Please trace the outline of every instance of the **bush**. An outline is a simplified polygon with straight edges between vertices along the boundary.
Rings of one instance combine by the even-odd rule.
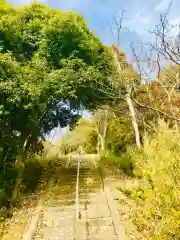
[[[4,188],[1,188],[0,191],[0,206],[4,205],[6,202],[7,196]]]
[[[17,176],[17,171],[15,167],[14,168],[14,164],[8,162],[1,168],[0,169],[0,207],[6,205],[8,205],[12,195],[12,190],[16,180]]]
[[[133,154],[133,159],[135,168],[134,171],[135,175],[142,178],[146,182],[148,187],[143,191],[144,201],[142,211],[138,211],[135,215],[134,220],[140,231],[148,232],[150,239],[165,239],[169,240],[174,239],[180,239],[180,212],[179,208],[180,204],[180,162],[179,158],[180,154],[180,133],[168,128],[167,124],[161,121],[157,130],[157,133],[151,137],[145,136],[143,149],[140,151],[135,151]]]
[[[44,167],[44,161],[40,158],[38,159],[37,157],[33,157],[31,158],[30,158],[26,161],[24,170],[23,172],[23,176],[21,190],[23,193],[27,193],[25,192],[31,193],[35,191],[41,177],[42,172]]]
[[[117,156],[111,153],[110,153],[106,155],[105,154],[101,156],[101,163],[107,166],[112,167],[114,166],[117,167],[117,168],[122,170],[126,173],[130,175],[132,174],[133,166],[132,162],[131,155],[127,153],[124,153],[119,156]]]

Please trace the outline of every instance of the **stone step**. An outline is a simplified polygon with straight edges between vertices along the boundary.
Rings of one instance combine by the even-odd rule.
[[[107,239],[112,240],[118,240],[118,239],[117,235],[113,235],[115,234],[111,235],[110,233],[110,235],[106,233],[104,233],[104,234],[99,236],[97,235],[91,236],[87,236],[86,240],[103,240]],[[77,240],[81,240],[80,238]],[[81,239],[83,240],[85,239]]]
[[[58,200],[60,201],[56,200],[48,200],[44,202],[46,203],[45,204],[49,206],[57,206],[55,207],[62,206],[74,206],[75,204],[75,200]]]
[[[63,199],[65,198],[60,199],[56,198],[58,199],[51,199],[45,200],[45,204],[47,205],[60,206],[65,206],[72,205],[76,203],[75,200],[75,196],[74,198],[68,199]],[[105,197],[100,199],[99,199],[96,197],[92,198],[88,198],[80,199],[79,200],[80,205],[84,206],[85,205],[89,205],[97,202],[98,201],[102,204],[106,204],[107,202],[106,198]]]
[[[50,193],[48,194],[52,195],[56,193],[56,195],[60,194],[61,195],[65,195],[69,193],[71,193],[71,194],[75,192],[76,188],[75,186],[66,187],[64,188],[60,188],[60,187],[61,186],[56,186],[60,189],[54,187],[54,190],[52,187]]]
[[[100,199],[104,199],[105,197],[105,193],[103,192],[94,193],[92,192],[83,192],[81,193],[80,191],[79,196],[80,201],[86,201],[92,199],[96,199],[94,200]],[[60,200],[60,201],[63,200],[63,201],[68,200],[75,199],[75,194],[76,196],[75,191],[74,193],[62,194],[58,194],[55,196],[48,195],[49,198],[46,200],[50,200],[51,199],[55,201],[56,199],[57,201]]]
[[[87,188],[81,189],[80,187],[79,192],[79,194],[85,193],[83,194],[89,193],[93,193],[97,191],[98,192],[103,192],[103,189],[99,188]]]
[[[81,193],[80,191],[79,196],[79,200],[83,202],[84,200],[84,202],[88,200],[91,201],[91,200],[94,201],[100,201],[107,198],[106,197],[106,196],[104,192],[92,193],[94,192],[83,192]],[[50,195],[48,196],[49,198],[45,200],[47,201],[48,200],[59,201],[70,201],[74,200],[76,195],[75,192],[74,193],[64,194],[66,195],[62,194],[63,195],[57,194],[59,195],[53,196]]]
[[[55,182],[68,182],[66,183],[76,182],[77,176],[78,175],[75,175],[71,176],[58,176],[52,180],[53,184]],[[80,181],[81,180],[91,179],[95,181],[95,180],[102,181],[99,175],[95,176],[97,175],[84,175],[80,174],[79,177]]]
[[[68,221],[64,221],[58,224],[53,227],[46,228],[48,227],[41,228],[39,229],[34,237],[34,240],[42,239],[45,240],[62,240],[69,239],[73,240],[74,236],[74,234],[73,221],[72,223],[68,223]]]
[[[85,181],[79,183],[79,188],[89,188],[89,189],[93,188],[102,189],[102,183],[100,182],[96,182],[94,183],[90,180],[86,180],[88,181],[83,182]]]
[[[81,172],[81,169],[80,172],[80,176],[90,176],[94,178],[96,176],[98,176],[100,178],[99,172],[98,174],[97,172],[95,173],[91,171]],[[74,177],[75,179],[77,175],[77,171],[75,171],[74,174],[60,174],[60,173],[57,175],[55,176],[58,178],[63,178],[61,177],[67,178],[71,177],[72,179]]]
[[[84,183],[88,184],[89,182],[89,184],[94,182],[97,183],[102,183],[101,179],[98,177],[95,178],[94,176],[94,178],[90,177],[79,177],[79,182],[81,183],[85,182]]]
[[[32,240],[47,240],[47,238],[43,238],[45,237],[40,235],[43,235],[38,233],[36,236],[34,236]],[[64,236],[63,238],[62,236],[61,239],[58,235],[55,237],[51,237],[53,238],[49,237],[48,240],[64,240]],[[67,237],[65,239],[68,240],[74,240],[74,236],[69,237],[65,236]]]
[[[100,178],[100,176],[99,172],[89,171],[84,171],[80,170],[80,174],[81,176],[85,176],[89,175],[93,177],[95,176],[99,176]]]
[[[52,184],[51,186],[52,190],[53,188],[57,188],[57,186],[60,191],[67,189],[73,189],[71,188],[76,187],[76,184],[62,184],[60,181],[59,185],[57,181],[56,183]]]
[[[77,240],[81,240],[86,239],[84,240],[97,239],[103,239],[101,240],[108,239],[113,239],[113,240],[117,239],[117,236],[115,234],[114,227],[111,218],[102,218],[100,219],[86,219],[78,220],[78,222],[76,224],[76,238]]]
[[[73,192],[68,191],[56,192],[58,191],[54,192],[56,191],[52,192],[50,192],[52,193],[47,196],[46,195],[46,199],[51,199],[55,200],[62,199],[67,199],[70,197],[68,196],[75,197],[75,190],[74,192],[72,191]]]
[[[85,199],[80,199],[79,201],[81,206],[86,206],[92,204],[94,204],[98,201],[102,202],[100,203],[102,204],[106,204],[107,202],[106,198],[102,198],[101,200],[97,200],[95,197],[94,199],[90,198],[89,199],[87,198]]]
[[[50,198],[45,201],[46,204],[48,204],[50,203],[51,204],[52,202],[53,206],[56,202],[57,204],[58,205],[63,204],[61,205],[65,204],[63,205],[68,205],[72,203],[72,205],[74,201],[75,203],[75,195],[74,198],[69,199],[59,198],[60,199],[56,198],[57,199]]]
[[[44,205],[43,212],[48,212],[46,211],[55,212],[61,212],[68,213],[75,212],[75,206],[70,206],[72,205],[68,206],[58,206],[48,205]]]
[[[55,200],[59,201],[57,200],[64,200],[75,199],[75,192],[73,192],[69,193],[69,192],[65,194],[64,194],[61,192],[55,195],[56,196],[52,195],[49,195],[46,199],[46,200],[50,200],[51,199],[55,201]]]
[[[74,191],[75,188],[76,190],[76,182],[65,184],[60,183],[62,182],[57,182],[51,185],[51,192],[53,192],[57,190],[58,191],[65,191],[70,190]],[[94,181],[91,179],[87,179],[85,180],[79,180],[79,188],[90,188],[88,189],[95,188],[102,188],[103,186],[101,181]]]
[[[93,193],[95,192],[80,192],[79,194],[79,198],[82,199],[86,199],[87,197],[90,198],[94,198],[100,195],[100,196],[104,197],[103,196],[105,197],[105,195],[106,197],[105,192],[101,191],[103,192]]]
[[[53,176],[55,179],[55,177],[60,178],[64,178],[62,177],[67,178],[75,178],[77,175],[77,171],[73,171],[75,172],[69,172],[71,173],[65,172],[58,172],[58,174]]]
[[[73,176],[57,176],[56,178],[52,179],[52,182],[55,183],[59,182],[60,184],[60,182],[65,184],[67,182],[68,183],[75,182],[77,178],[76,176],[71,177]]]
[[[99,177],[100,179],[100,176],[97,172],[96,174],[91,172],[89,172],[83,173],[81,171],[79,176],[88,177],[86,176],[94,178],[95,177]]]
[[[80,176],[79,181],[79,186],[83,185],[85,186],[89,184],[89,185],[93,184],[92,185],[98,184],[97,185],[103,184],[102,183],[101,179],[97,179],[89,177],[85,178],[81,178]],[[76,180],[75,178],[73,181],[69,180],[65,182],[64,183],[64,179],[62,182],[62,179],[58,178],[60,179],[58,179],[51,184],[51,188],[52,187],[59,185],[63,187],[75,186],[77,181]]]
[[[109,218],[110,216],[110,211],[108,207],[107,202],[103,202],[105,203],[98,203],[100,204],[94,203],[93,203],[86,205],[80,205],[80,214],[82,219],[86,219],[89,218],[87,219],[104,218]]]

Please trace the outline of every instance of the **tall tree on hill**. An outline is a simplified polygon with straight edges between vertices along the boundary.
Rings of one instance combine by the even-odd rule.
[[[113,57],[114,61],[113,61],[116,71],[119,76],[120,81],[115,83],[117,83],[115,94],[114,97],[118,102],[118,99],[124,99],[129,109],[129,115],[131,119],[133,129],[135,137],[135,142],[137,146],[137,147],[141,147],[140,135],[139,131],[138,122],[137,120],[135,108],[132,100],[131,97],[132,88],[133,88],[138,84],[140,83],[140,77],[137,72],[133,69],[133,67],[126,59],[125,54],[121,51],[120,50],[120,35],[124,18],[124,11],[122,11],[120,15],[121,16],[118,16],[114,15],[114,19],[116,42],[117,43],[112,46],[111,50]],[[114,83],[111,84],[114,86]],[[111,28],[112,34],[113,32]]]
[[[52,9],[44,4],[36,3],[23,7],[14,7],[4,2],[0,4],[0,114],[0,124],[1,128],[0,135],[1,153],[2,159],[0,165],[3,165],[4,157],[10,162],[15,162],[18,158],[17,165],[21,169],[23,163],[23,159],[34,147],[44,135],[49,133],[52,129],[59,126],[64,127],[68,125],[73,126],[79,117],[79,110],[96,108],[98,104],[102,104],[110,98],[104,92],[100,91],[102,85],[106,86],[110,84],[109,77],[112,79],[116,78],[115,70],[112,63],[112,58],[107,49],[94,34],[91,33],[82,16],[74,12],[62,12],[56,9]]]

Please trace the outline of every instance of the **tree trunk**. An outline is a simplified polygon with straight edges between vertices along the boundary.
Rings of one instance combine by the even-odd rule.
[[[131,116],[132,126],[134,131],[136,144],[138,148],[139,147],[140,149],[141,145],[140,138],[139,129],[138,125],[135,111],[132,100],[130,95],[131,89],[129,85],[129,81],[128,80],[126,87],[127,92],[126,97],[126,101],[129,108],[130,118]],[[126,67],[123,66],[123,63],[119,56],[120,56],[120,52],[118,48],[115,46],[113,46],[113,49],[116,62],[117,70],[119,72],[124,71]]]
[[[104,149],[105,147],[105,142],[107,130],[108,122],[108,109],[109,111],[108,107],[105,112],[105,116],[104,125],[104,130],[103,134],[104,144]]]
[[[23,156],[18,156],[15,164],[16,165],[17,173],[16,183],[15,183],[12,194],[12,201],[15,201],[17,198],[20,191],[21,184],[23,179],[23,173],[24,169]]]
[[[100,155],[100,139],[98,134],[97,141],[97,154]]]
[[[132,126],[134,131],[136,144],[138,148],[139,147],[140,148],[141,146],[140,137],[138,125],[135,111],[132,100],[131,99],[130,94],[130,90],[128,90],[128,93],[126,95],[126,101],[129,108],[130,118],[131,116]]]
[[[100,147],[102,148],[100,148],[103,153],[105,150],[105,140],[104,136],[100,135]]]
[[[103,136],[99,133],[99,130],[97,130],[98,136],[98,138],[97,151],[99,155],[100,153],[105,151],[105,140]]]
[[[98,136],[97,151],[99,155],[101,151],[102,152],[104,153],[106,150],[106,136],[107,132],[108,120],[108,109],[109,111],[108,107],[105,111],[105,116],[103,129],[103,133],[101,134],[98,128],[97,124],[96,123],[96,128]]]
[[[17,172],[17,175],[16,182],[13,189],[12,196],[12,201],[15,201],[17,198],[20,191],[21,184],[23,179],[24,165],[24,161],[26,157],[26,148],[28,141],[29,135],[28,138],[27,136],[23,142],[22,149],[17,158],[15,164]]]

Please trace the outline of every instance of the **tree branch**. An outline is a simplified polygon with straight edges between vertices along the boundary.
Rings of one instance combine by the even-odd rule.
[[[175,117],[171,116],[168,114],[162,111],[152,107],[139,102],[139,101],[134,98],[133,93],[134,95],[134,89],[131,93],[131,98],[135,103],[141,107],[146,108],[153,111],[157,112],[165,116],[170,119],[180,122],[180,119]]]

